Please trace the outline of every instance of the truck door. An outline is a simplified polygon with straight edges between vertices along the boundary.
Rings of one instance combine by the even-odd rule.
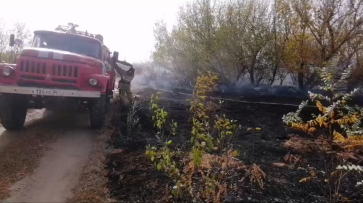
[[[114,89],[115,83],[115,72],[112,66],[112,61],[111,56],[110,58],[111,52],[105,47],[103,47],[103,57],[105,66],[105,70],[107,74],[108,74],[110,78],[109,78],[107,91],[111,93]]]

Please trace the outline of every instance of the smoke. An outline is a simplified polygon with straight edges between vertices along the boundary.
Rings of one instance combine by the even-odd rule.
[[[137,89],[145,87],[157,88],[180,91],[180,92],[191,93],[193,88],[190,80],[184,80],[179,78],[169,70],[159,66],[151,62],[139,64],[134,65],[136,71],[135,76],[131,84],[132,89]],[[296,87],[290,86],[275,86],[261,85],[257,87],[248,82],[250,81],[246,80],[232,85],[220,84],[217,91],[221,94],[237,94],[243,96],[272,96],[295,97],[302,97],[307,96],[298,91]]]
[[[274,83],[272,86],[266,84],[262,84],[258,86],[252,85],[248,79],[244,79],[232,85],[222,84],[219,85],[217,90],[219,94],[233,94],[247,97],[250,96],[269,96],[289,98],[293,98],[308,99],[308,91],[321,94],[325,96],[330,96],[326,91],[317,88],[311,89],[307,91],[300,91],[296,85],[293,85],[293,81],[289,80],[284,81],[284,82],[281,86],[279,82]],[[134,65],[136,71],[135,76],[131,84],[133,89],[137,89],[145,87],[165,89],[187,93],[192,93],[193,88],[190,80],[180,78],[175,74],[168,69],[166,69],[151,62],[142,63]],[[357,97],[363,97],[363,94],[360,93]]]
[[[131,84],[133,88],[149,87],[154,88],[172,89],[174,85],[175,86],[173,78],[173,74],[168,70],[158,66],[156,66],[151,62],[146,62],[148,63],[137,64],[134,66],[136,71],[135,76]]]
[[[271,86],[265,85],[257,86],[257,87],[251,84],[245,83],[247,84],[239,85],[233,85],[229,86],[227,85],[223,85],[219,86],[219,92],[223,94],[237,94],[243,96],[277,96],[286,97],[303,98],[308,96],[308,95],[301,92],[295,87],[293,86]]]
[[[134,89],[138,88],[147,87],[165,89],[169,90],[174,91],[174,90],[184,92],[191,93],[193,88],[192,84],[190,79],[184,77],[177,74],[171,70],[163,67],[155,63],[151,62],[145,62],[143,63],[135,64],[135,76],[131,84]]]

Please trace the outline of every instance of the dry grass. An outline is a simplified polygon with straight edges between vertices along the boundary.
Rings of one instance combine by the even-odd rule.
[[[32,174],[39,164],[39,160],[42,156],[46,150],[50,149],[50,144],[55,141],[56,135],[52,132],[51,128],[39,130],[38,128],[24,130],[24,131],[20,138],[10,143],[3,148],[0,152],[0,200],[4,200],[10,196],[10,189],[11,185],[28,175]]]
[[[327,152],[331,150],[331,146],[325,138],[321,136],[313,140],[311,139],[306,139],[301,137],[297,135],[289,135],[290,139],[286,141],[283,145],[286,148],[291,149],[297,152],[316,152],[318,151],[323,152]]]
[[[107,170],[105,169],[106,159],[106,152],[107,144],[109,137],[109,133],[104,130],[96,139],[92,151],[90,155],[87,163],[83,169],[79,182],[73,190],[73,197],[67,199],[67,202],[96,202],[94,203],[103,202],[108,202],[107,177]]]

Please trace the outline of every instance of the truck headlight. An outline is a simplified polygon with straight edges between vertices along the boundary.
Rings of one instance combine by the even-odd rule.
[[[96,86],[98,84],[98,80],[94,78],[90,78],[89,80],[89,84],[92,86]]]
[[[3,67],[2,71],[3,75],[7,77],[11,75],[13,71],[13,68],[9,66],[4,66],[6,67]]]

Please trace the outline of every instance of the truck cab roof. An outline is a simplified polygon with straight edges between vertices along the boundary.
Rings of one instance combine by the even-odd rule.
[[[108,51],[109,49],[103,42],[98,39],[97,38],[85,35],[71,33],[67,33],[60,31],[41,30],[36,30],[38,31],[34,31],[34,33],[35,35],[40,34],[50,34],[66,36],[70,36],[82,38],[82,40],[88,40],[92,42],[100,43],[102,47],[105,47]]]

